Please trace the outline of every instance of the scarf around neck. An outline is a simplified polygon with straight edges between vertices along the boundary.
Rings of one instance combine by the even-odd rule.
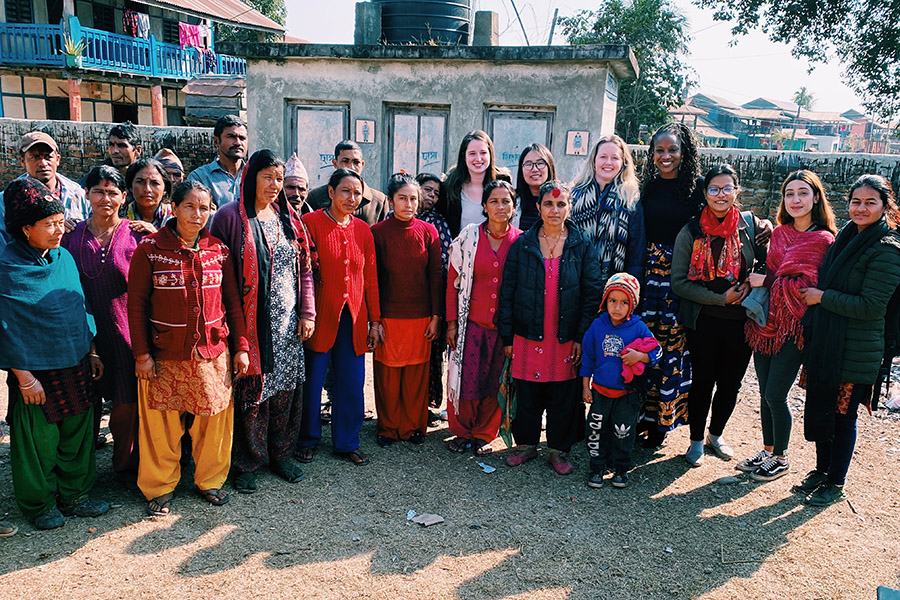
[[[740,277],[741,257],[741,247],[738,228],[741,217],[738,208],[733,205],[725,217],[721,222],[707,205],[702,210],[699,220],[701,235],[694,240],[688,275],[689,280],[712,281],[718,278],[723,278],[732,283],[738,281]],[[725,242],[717,262],[713,258],[712,243],[713,236],[724,238]]]
[[[615,180],[601,190],[598,182],[594,179],[591,184],[573,191],[573,206],[570,218],[587,235],[599,255],[601,267],[601,281],[607,281],[614,273],[624,271],[627,249],[630,211],[626,209],[618,193]]]

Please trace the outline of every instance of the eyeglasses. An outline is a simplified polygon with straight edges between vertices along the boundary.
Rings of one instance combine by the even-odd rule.
[[[707,194],[711,196],[717,196],[723,193],[726,195],[730,195],[734,193],[738,188],[735,186],[726,186],[721,188],[715,187],[709,187],[707,190]]]
[[[530,161],[524,162],[522,166],[524,170],[543,170],[548,168],[548,163],[543,160],[538,160],[536,161]]]

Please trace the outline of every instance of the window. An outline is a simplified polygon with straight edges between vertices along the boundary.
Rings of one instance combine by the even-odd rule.
[[[48,97],[45,99],[46,107],[46,118],[49,120],[70,120],[70,115],[69,98]]]
[[[112,104],[112,121],[115,123],[122,123],[126,121],[130,121],[133,123],[138,123],[138,107],[134,104],[129,104],[115,103]]]
[[[520,110],[501,108],[489,108],[487,112],[488,126],[487,131],[493,141],[495,150],[495,162],[498,167],[505,167],[509,169],[514,180],[512,185],[516,185],[515,178],[517,173],[519,157],[523,148],[533,143],[541,143],[550,148],[552,139],[552,129],[555,112],[551,110]]]
[[[446,152],[447,124],[449,116],[449,108],[440,108],[405,106],[388,106],[387,132],[390,156],[386,164],[387,171],[385,181],[392,174],[402,170],[413,175],[423,172],[428,172],[439,175],[446,170]]]
[[[113,7],[94,3],[92,7],[93,9],[93,24],[94,28],[111,33],[116,33],[115,18],[115,11]]]
[[[325,184],[333,170],[331,161],[334,157],[334,147],[340,141],[348,138],[349,126],[349,104],[316,104],[295,102],[287,105],[289,127],[288,138],[290,152],[296,152],[306,168],[310,179],[308,183],[311,188]]]
[[[169,107],[166,109],[167,125],[170,126],[184,126],[185,124],[184,120],[185,112],[185,108]]]
[[[179,35],[179,25],[178,21],[167,19],[162,19],[162,41],[167,43],[176,44],[180,44]]]
[[[4,0],[6,18],[6,22],[11,23],[32,23],[33,19],[32,0]]]

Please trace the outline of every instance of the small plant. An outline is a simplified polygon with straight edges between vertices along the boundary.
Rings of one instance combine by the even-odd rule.
[[[83,53],[86,47],[84,39],[80,39],[77,43],[67,34],[63,34],[63,48],[64,54],[71,56],[81,56]]]

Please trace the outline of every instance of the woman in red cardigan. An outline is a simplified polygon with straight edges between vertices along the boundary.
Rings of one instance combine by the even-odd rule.
[[[381,324],[375,249],[372,234],[366,222],[351,216],[362,200],[363,180],[357,172],[338,168],[327,183],[331,206],[304,215],[302,219],[309,230],[312,243],[318,250],[319,269],[316,293],[316,329],[306,344],[306,384],[303,390],[303,410],[297,457],[300,462],[310,463],[321,437],[321,394],[327,367],[330,362],[335,375],[332,405],[332,443],[334,453],[357,465],[367,465],[370,459],[359,449],[359,434],[364,416],[363,388],[365,372],[364,353],[372,350],[384,338]]]
[[[383,448],[400,439],[417,445],[424,443],[428,417],[429,363],[432,342],[438,335],[441,310],[442,265],[440,240],[436,227],[415,217],[419,202],[420,186],[412,176],[398,173],[392,176],[388,184],[387,195],[393,211],[392,217],[373,226],[371,230],[375,241],[380,298],[384,305],[382,325],[385,332],[385,342],[374,353],[374,378],[377,415],[377,442]]]
[[[245,374],[249,367],[248,346],[240,297],[228,248],[205,229],[213,205],[209,189],[197,182],[180,183],[173,196],[174,217],[157,232],[143,239],[133,254],[128,280],[128,318],[139,388],[139,426],[140,450],[138,486],[149,502],[148,511],[155,516],[166,516],[180,476],[181,438],[185,430],[185,412],[195,416],[190,428],[195,466],[194,481],[198,495],[217,507],[229,499],[221,489],[230,468],[233,422],[231,377]],[[234,356],[233,365],[229,364],[229,343]]]

